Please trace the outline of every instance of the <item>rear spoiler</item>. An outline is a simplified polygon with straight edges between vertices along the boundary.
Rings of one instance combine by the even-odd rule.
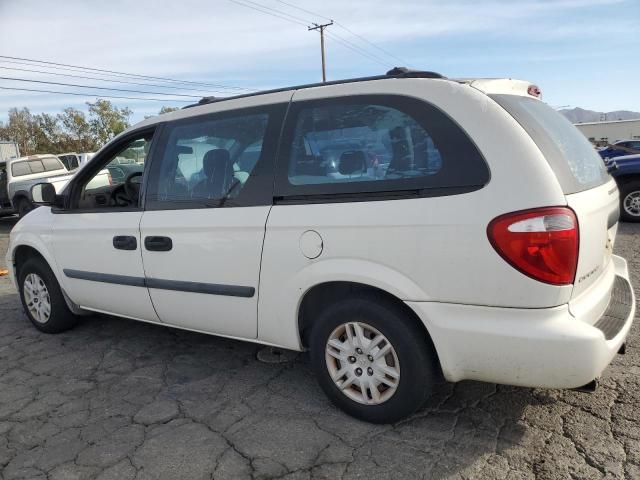
[[[526,80],[506,79],[471,79],[461,81],[461,83],[465,83],[481,91],[486,94],[506,94],[523,96],[531,98],[541,99],[542,94],[540,88],[536,85]]]

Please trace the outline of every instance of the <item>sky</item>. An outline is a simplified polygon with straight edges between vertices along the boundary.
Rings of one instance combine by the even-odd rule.
[[[5,121],[10,107],[27,107],[34,113],[57,113],[67,107],[86,109],[85,102],[97,100],[99,94],[152,98],[159,98],[163,101],[111,99],[116,105],[134,110],[133,123],[159,111],[161,106],[182,106],[202,95],[221,96],[255,90],[321,81],[319,34],[306,28],[312,23],[338,22],[326,29],[327,76],[328,80],[381,74],[392,67],[402,65],[417,69],[436,71],[448,77],[510,77],[530,80],[541,87],[543,100],[555,107],[579,107],[598,111],[629,110],[640,111],[640,76],[638,20],[640,16],[640,0],[299,0],[106,0],[0,0],[0,78],[0,121]],[[148,84],[143,86],[61,76],[52,73],[108,78],[102,72],[57,69],[48,64],[37,64],[15,58],[53,62],[198,83],[180,83],[116,76],[109,78]],[[147,94],[87,89],[5,79],[9,77],[52,82],[69,83],[154,92]],[[29,88],[82,93],[78,96],[6,90],[6,88]]]

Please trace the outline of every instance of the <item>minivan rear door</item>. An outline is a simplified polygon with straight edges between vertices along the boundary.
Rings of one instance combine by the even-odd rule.
[[[562,115],[545,103],[535,98],[518,95],[496,94],[490,96],[517,120],[535,142],[553,170],[566,197],[567,205],[575,211],[578,219],[580,240],[578,263],[572,298],[576,298],[602,277],[606,273],[611,257],[619,213],[619,200],[617,187],[597,152],[584,135]]]

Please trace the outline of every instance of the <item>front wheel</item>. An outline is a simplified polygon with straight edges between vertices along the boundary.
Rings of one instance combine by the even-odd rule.
[[[39,258],[30,258],[19,267],[18,280],[20,295],[24,310],[32,324],[39,330],[46,333],[59,333],[69,329],[76,325],[78,319],[68,308],[59,285],[53,273],[45,261]]]
[[[640,222],[640,181],[636,180],[622,185],[620,189],[621,207],[621,219],[630,222]]]
[[[317,319],[311,332],[310,343],[312,364],[321,387],[334,404],[352,416],[373,423],[392,423],[409,415],[421,406],[439,382],[439,370],[436,356],[432,345],[422,329],[401,309],[389,302],[369,296],[341,301],[327,308]]]

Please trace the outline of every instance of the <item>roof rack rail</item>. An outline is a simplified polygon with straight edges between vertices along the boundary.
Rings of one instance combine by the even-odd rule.
[[[312,88],[324,86],[385,79],[396,78],[419,78],[446,79],[446,77],[436,72],[415,70],[409,69],[406,67],[395,67],[385,73],[387,74],[366,77],[362,77],[329,81],[317,83],[305,84],[255,92],[227,97],[220,97],[210,96],[204,97],[196,103],[188,105],[182,108],[189,108],[217,102],[274,93]]]
[[[405,78],[433,78],[442,79],[447,78],[442,75],[436,72],[429,71],[425,71],[410,69],[406,67],[395,67],[385,73],[389,76]]]

